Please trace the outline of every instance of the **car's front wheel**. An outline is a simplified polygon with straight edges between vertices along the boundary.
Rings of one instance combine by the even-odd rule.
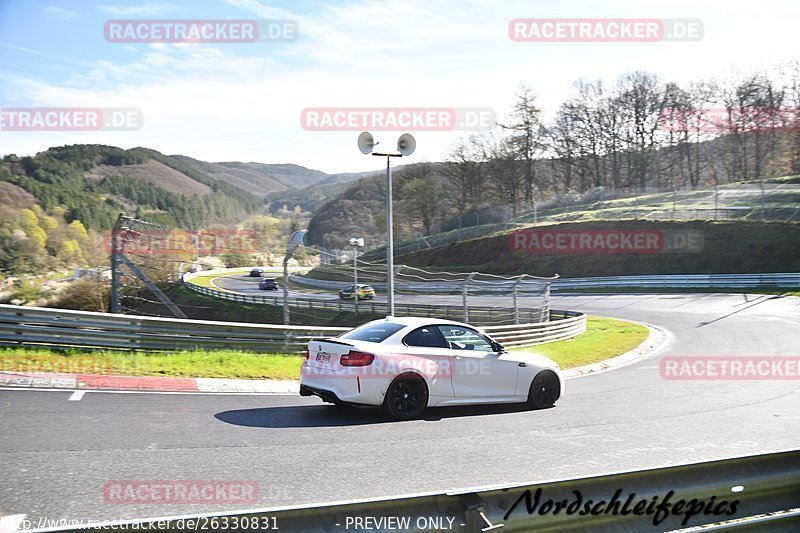
[[[418,418],[427,406],[428,400],[428,390],[427,385],[424,380],[419,375],[412,373],[406,373],[400,375],[394,379],[387,390],[383,405],[384,409],[394,418],[400,420],[408,420]]]
[[[536,375],[531,385],[528,397],[528,404],[535,409],[540,409],[553,406],[560,395],[560,383],[557,375],[551,370],[543,370]]]

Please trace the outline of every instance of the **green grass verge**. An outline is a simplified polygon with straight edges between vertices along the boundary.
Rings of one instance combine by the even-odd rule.
[[[142,376],[207,377],[253,379],[298,379],[303,356],[282,354],[263,354],[233,351],[187,351],[163,353],[144,352],[60,350],[45,348],[2,348],[0,352],[0,370],[24,372],[58,372],[78,374],[100,374]],[[622,354],[638,346],[648,336],[648,329],[640,325],[613,319],[589,317],[587,321],[587,332],[574,339],[526,348],[514,349],[539,353],[556,361],[564,368],[585,365]]]
[[[524,351],[537,353],[553,359],[564,369],[581,366],[601,361],[627,352],[635,348],[649,336],[649,329],[641,325],[625,321],[607,318],[593,317],[587,317],[587,332],[573,339],[561,341],[524,348],[515,348],[514,351]]]
[[[302,355],[263,354],[233,351],[187,351],[164,353],[101,351],[89,352],[75,350],[61,351],[45,348],[0,348],[0,370],[27,372],[59,372],[81,374],[99,374],[141,376],[202,377],[257,379],[298,379],[300,366],[303,359]]]

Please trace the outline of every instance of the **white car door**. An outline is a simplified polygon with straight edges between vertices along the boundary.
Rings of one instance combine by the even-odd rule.
[[[453,361],[450,348],[438,329],[434,326],[423,326],[412,331],[403,338],[404,350],[407,362],[420,373],[426,376],[429,386],[429,392],[431,396],[450,398],[454,396],[452,383]]]
[[[439,325],[438,327],[445,339],[449,344],[453,360],[454,370],[452,378],[455,397],[511,397],[515,395],[518,370],[518,362],[510,361],[501,358],[499,353],[494,352],[489,341],[474,329],[455,325]]]

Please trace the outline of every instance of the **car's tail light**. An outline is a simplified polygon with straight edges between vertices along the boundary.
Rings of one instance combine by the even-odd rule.
[[[308,348],[307,348],[305,352],[305,360],[308,361],[310,356],[310,352]]]
[[[349,353],[341,356],[340,361],[341,365],[349,367],[358,366],[368,366],[374,361],[375,357],[374,355],[369,353],[351,350]]]

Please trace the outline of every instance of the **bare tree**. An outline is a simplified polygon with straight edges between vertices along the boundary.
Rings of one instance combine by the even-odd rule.
[[[468,138],[459,140],[454,147],[449,158],[445,163],[442,170],[444,176],[447,181],[455,190],[455,209],[460,212],[479,206],[482,201],[485,188],[484,180],[485,176],[481,167],[484,155],[480,140],[475,134]]]
[[[536,184],[534,161],[543,150],[544,145],[541,140],[542,132],[541,111],[535,104],[535,97],[531,89],[523,85],[516,95],[517,99],[510,114],[510,122],[499,126],[513,133],[508,143],[516,154],[516,158],[524,161],[524,191],[525,199],[531,206],[534,200],[534,188]]]
[[[440,220],[444,210],[442,199],[444,195],[444,190],[441,181],[434,176],[432,164],[422,163],[406,167],[402,176],[403,180],[400,188],[399,203],[403,214],[407,221],[416,222],[422,225],[425,235],[430,235],[435,224]]]

